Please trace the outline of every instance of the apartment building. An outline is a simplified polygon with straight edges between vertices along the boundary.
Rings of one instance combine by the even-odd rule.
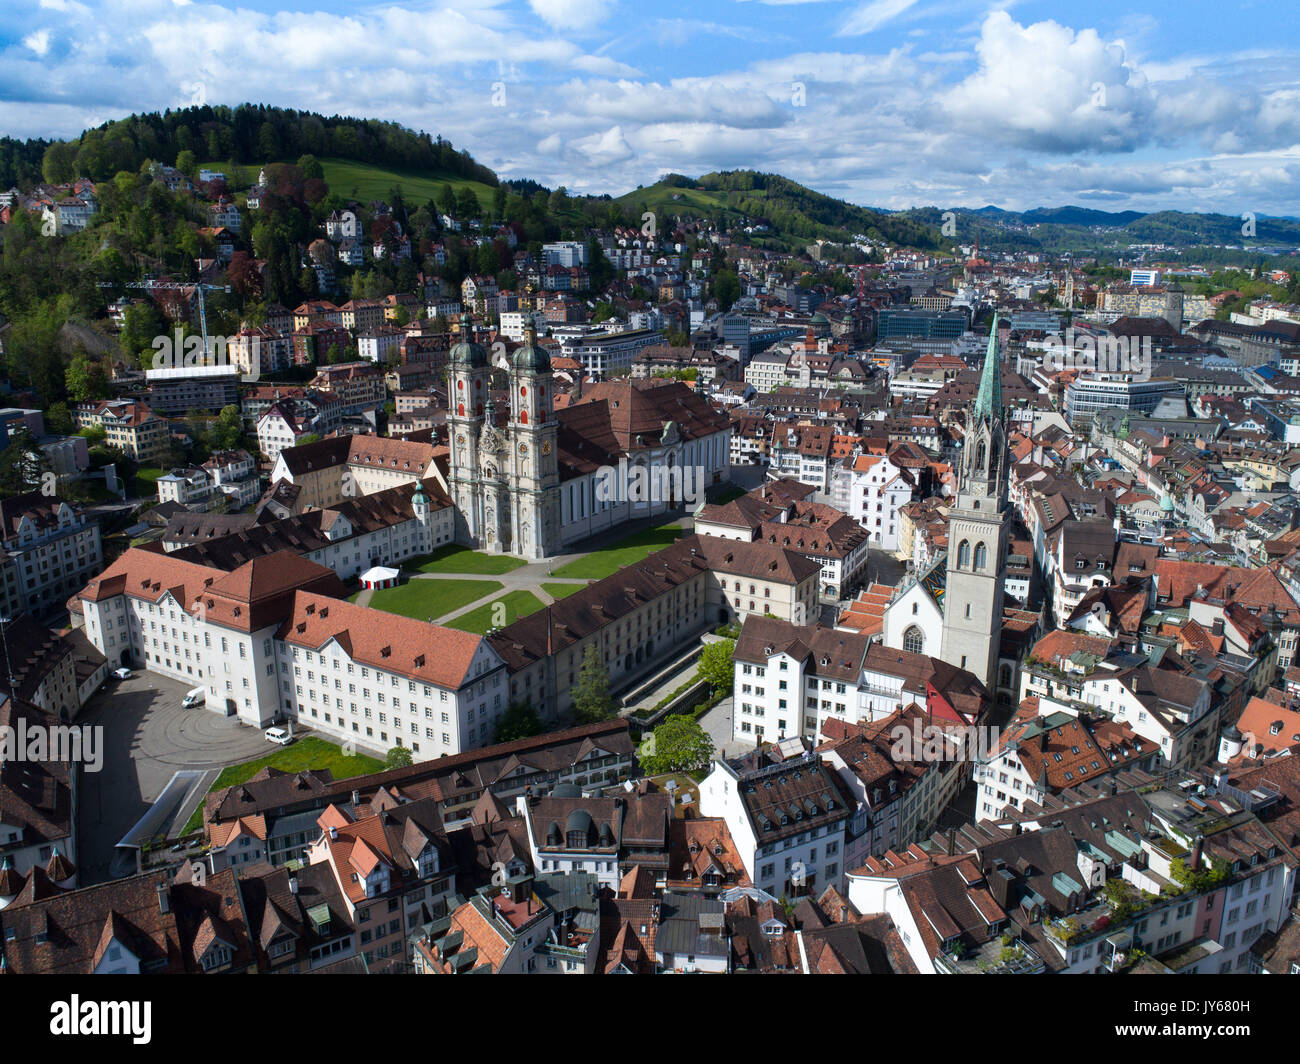
[[[745,869],[756,888],[775,896],[819,895],[826,887],[841,888],[844,882],[846,828],[853,811],[853,801],[836,772],[796,738],[774,746],[765,746],[742,758],[715,761],[712,771],[700,786],[700,813],[725,820]]]
[[[139,463],[148,465],[160,461],[168,448],[169,436],[167,422],[153,413],[144,402],[126,400],[101,400],[96,402],[75,404],[72,416],[78,428],[101,427],[106,431],[106,444],[121,451]]]
[[[33,492],[0,500],[0,603],[7,618],[26,612],[39,617],[63,607],[68,597],[80,588],[103,565],[100,524],[87,518],[83,510],[60,498]]]

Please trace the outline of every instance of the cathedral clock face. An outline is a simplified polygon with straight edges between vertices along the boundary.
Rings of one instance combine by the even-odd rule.
[[[549,441],[547,441],[542,443],[541,448],[541,452],[543,456],[548,456],[551,452],[551,445]]]
[[[459,434],[456,438],[456,442],[458,447],[464,447],[466,440],[465,436],[463,434]]]
[[[528,454],[528,448],[526,443],[520,443],[519,448],[519,455],[526,457]]]

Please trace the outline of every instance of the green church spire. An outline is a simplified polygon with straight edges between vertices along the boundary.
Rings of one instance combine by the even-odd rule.
[[[974,417],[976,421],[985,418],[1001,418],[1003,406],[1002,402],[1001,369],[998,353],[997,338],[998,316],[995,312],[975,405]]]

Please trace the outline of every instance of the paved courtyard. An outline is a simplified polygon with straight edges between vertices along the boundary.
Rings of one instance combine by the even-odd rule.
[[[203,782],[191,793],[202,796],[221,767],[266,754],[270,748],[260,730],[201,707],[185,709],[179,703],[192,685],[140,671],[125,681],[109,680],[77,719],[79,725],[103,726],[104,761],[101,772],[81,772],[78,815],[78,863],[83,884],[103,881],[122,870],[113,868],[116,843],[136,824],[178,770],[200,770]]]
[[[699,719],[699,723],[713,741],[716,755],[725,758],[739,756],[754,749],[754,744],[737,742],[733,739],[733,697],[726,697]]]

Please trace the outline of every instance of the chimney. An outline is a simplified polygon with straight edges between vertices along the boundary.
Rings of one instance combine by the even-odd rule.
[[[332,841],[336,841],[338,837],[337,827],[334,825],[330,825],[329,830],[329,836]]]
[[[165,915],[170,913],[170,900],[168,887],[165,881],[157,883],[157,894],[160,913]]]
[[[288,887],[291,894],[296,897],[298,894],[299,888],[297,876],[291,873],[288,878]]]
[[[947,855],[952,856],[955,851],[955,827],[950,827],[948,832],[947,847]]]
[[[360,792],[358,789],[354,789],[351,793],[351,802],[354,807],[360,804]]]

